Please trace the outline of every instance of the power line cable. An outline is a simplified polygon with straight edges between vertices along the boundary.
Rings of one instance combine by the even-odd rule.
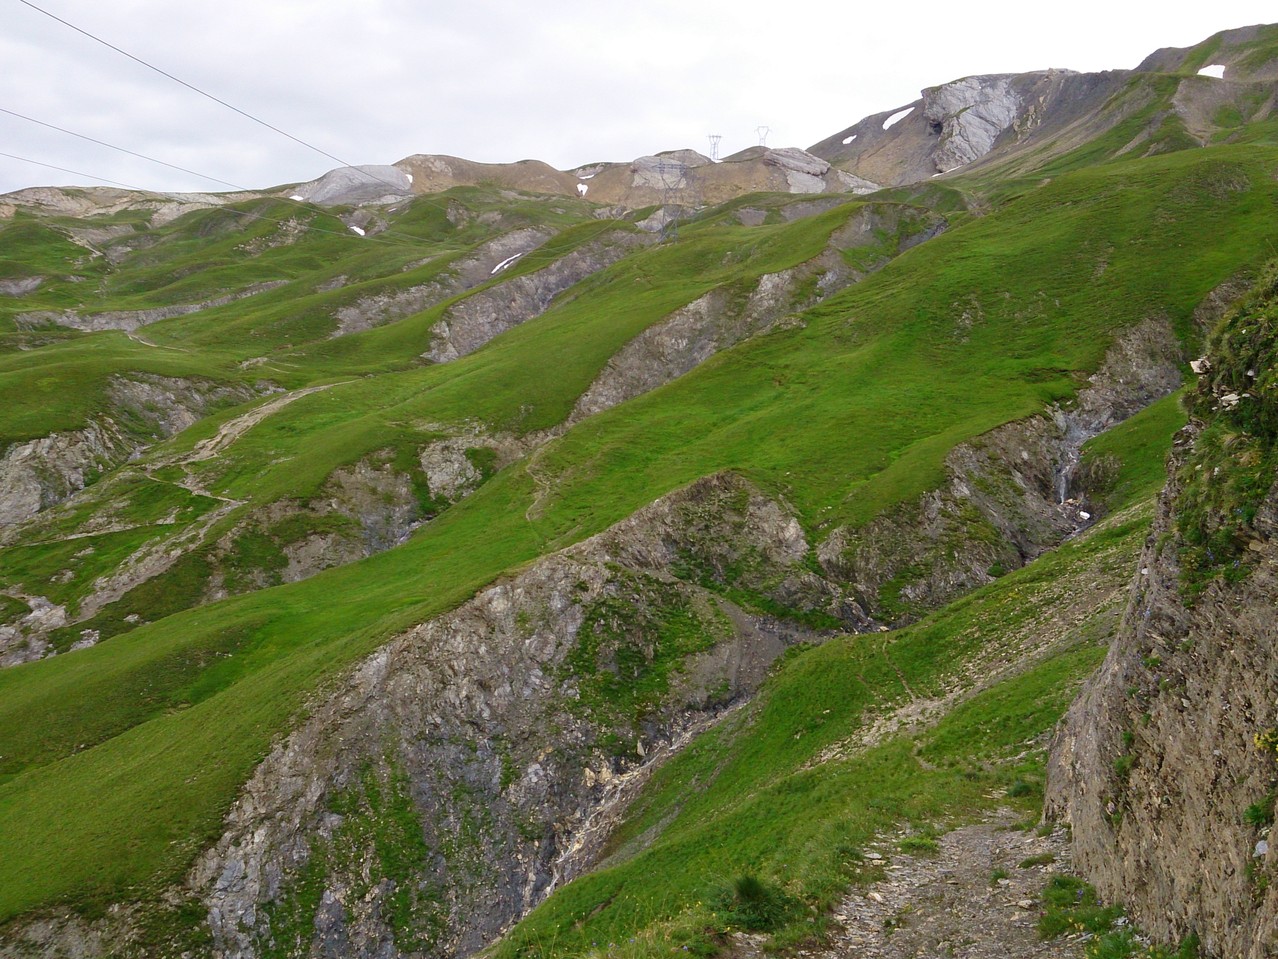
[[[311,150],[328,159],[336,162],[360,175],[364,176],[375,183],[382,183],[398,189],[404,189],[404,183],[396,183],[392,181],[354,164],[348,160],[341,159],[341,157],[329,152],[302,138],[293,136],[288,130],[283,130],[268,121],[249,113],[213,94],[203,90],[192,83],[186,81],[147,61],[112,43],[81,27],[74,26],[75,24],[52,13],[29,0],[18,0],[19,3],[60,23],[92,41],[98,43],[137,63],[174,82],[203,97],[207,98],[231,111],[267,128],[280,135]],[[440,202],[418,195],[411,198],[440,210],[447,213],[447,207]],[[380,232],[376,237],[398,237],[416,242],[419,238],[387,229]],[[225,180],[204,176],[204,179],[212,179],[219,183],[225,183]],[[236,189],[243,189],[243,187],[236,187]],[[199,176],[204,174],[193,174]]]
[[[61,24],[190,90],[319,154],[344,166],[357,170],[371,179],[394,186],[401,186],[362,169],[355,165],[252,114],[192,84],[82,28],[46,10],[29,0],[17,0],[22,4],[56,21]]]
[[[327,151],[276,126],[188,82],[84,29],[46,10],[30,0],[17,0],[22,4],[51,19],[143,66],[190,90],[307,148],[367,178],[371,181],[402,189],[404,185],[377,175]],[[396,237],[417,242],[420,238],[387,229],[380,232],[369,239],[378,239]],[[437,201],[418,195],[412,198],[444,211],[445,205]],[[220,183],[227,183],[227,181],[174,167],[205,179],[210,179]],[[134,152],[133,155],[169,166],[174,166]],[[94,140],[96,142],[114,149],[120,149],[128,154],[133,152]],[[69,131],[61,131],[86,139],[94,139]],[[310,228],[322,232],[338,235],[346,235],[316,228]],[[89,175],[93,179],[102,180],[102,178],[86,174],[75,175]],[[247,189],[229,183],[239,190]],[[131,189],[141,189],[136,187],[127,187]]]
[[[58,132],[84,140],[203,179],[224,185],[243,192],[260,192],[228,181],[192,170],[122,147],[28,116],[0,106],[0,112]]]
[[[1,107],[0,112],[58,132],[106,147],[122,153],[155,163],[204,179],[231,187],[239,191],[262,197],[272,196],[262,191],[243,186],[203,173],[169,163],[152,156],[135,151],[53,124]],[[396,237],[406,240],[417,242],[420,238],[389,229],[385,229],[373,237]],[[124,184],[85,173],[76,173],[76,175],[84,176],[118,185]],[[303,203],[307,202],[288,195],[288,202]],[[139,187],[130,186],[126,188],[147,192],[151,192]],[[337,235],[335,231],[331,231],[314,228],[322,232]],[[37,161],[31,160],[27,162],[48,166]],[[72,173],[76,171],[64,170]]]

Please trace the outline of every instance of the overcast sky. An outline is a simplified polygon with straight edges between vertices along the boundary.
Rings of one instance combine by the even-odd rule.
[[[769,146],[809,146],[865,116],[911,102],[922,88],[966,75],[1063,67],[1086,71],[1133,67],[1159,46],[1190,46],[1221,29],[1278,20],[1274,1],[1147,4],[1077,0],[1069,4],[1016,2],[804,3],[709,0],[227,0],[33,0],[38,6],[325,151],[351,163],[389,163],[414,153],[443,153],[491,163],[537,157],[563,169],[598,160],[623,161],[661,150],[689,147],[708,153],[707,134],[722,134],[722,157],[758,142],[757,127],[767,126]],[[15,0],[0,0],[0,107],[244,187],[260,187],[310,179],[338,164],[183,88]],[[223,185],[120,154],[0,112],[0,151],[152,190],[225,190]],[[89,178],[0,157],[0,193],[34,185],[92,183]]]

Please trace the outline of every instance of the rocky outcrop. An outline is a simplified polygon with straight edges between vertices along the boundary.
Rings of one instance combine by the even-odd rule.
[[[196,867],[189,882],[206,897],[217,956],[245,958],[264,954],[378,956],[406,950],[455,957],[474,952],[588,861],[588,826],[630,770],[640,768],[691,724],[753,690],[774,658],[804,630],[740,610],[706,588],[730,575],[738,587],[765,591],[779,602],[830,611],[864,624],[858,611],[805,567],[808,546],[795,518],[739,480],[726,476],[703,480],[646,508],[603,534],[547,558],[483,591],[458,610],[409,631],[366,660],[258,769],[227,819],[225,835]],[[402,844],[389,858],[387,836]]]
[[[141,327],[164,320],[188,315],[221,306],[286,285],[286,280],[259,283],[245,289],[192,304],[183,304],[132,311],[113,311],[91,314],[81,314],[74,311],[37,311],[20,314],[14,319],[20,329],[33,329],[51,324],[87,332],[109,330],[133,331]]]
[[[1095,519],[1097,506],[1074,499],[1071,482],[1083,442],[1180,387],[1181,348],[1168,322],[1148,320],[1118,337],[1101,366],[1069,408],[1053,408],[1048,414],[1005,425],[952,450],[944,463],[949,482],[914,503],[896,508],[860,528],[834,529],[818,550],[823,567],[835,578],[852,585],[860,602],[875,615],[887,620],[906,621],[1024,564]]]
[[[615,263],[638,246],[652,242],[652,238],[643,234],[619,229],[608,233],[572,251],[540,270],[519,276],[461,300],[449,308],[432,330],[433,338],[431,347],[423,356],[435,362],[446,362],[469,354],[504,332],[543,313],[557,296],[588,276]]]
[[[362,204],[388,204],[412,195],[413,177],[392,165],[362,165],[351,167],[342,167],[327,172],[317,179],[289,188],[289,194],[292,198],[326,206],[338,206]]]
[[[65,625],[67,621],[67,609],[62,605],[53,603],[43,596],[25,596],[19,601],[27,609],[10,622],[0,626],[0,668],[12,666],[42,658],[48,651],[49,645],[47,637],[50,632]]]
[[[1249,576],[1238,586],[1213,585],[1190,606],[1181,593],[1175,506],[1181,492],[1174,477],[1195,439],[1192,427],[1180,434],[1170,468],[1173,478],[1164,493],[1134,582],[1124,623],[1103,665],[1070,710],[1051,748],[1046,816],[1071,824],[1077,866],[1107,899],[1123,902],[1139,924],[1161,941],[1173,943],[1192,933],[1200,938],[1205,956],[1268,959],[1278,938],[1278,832],[1272,827],[1278,756],[1257,739],[1278,726],[1278,621],[1273,614],[1278,598],[1278,491],[1270,494],[1256,518]]]
[[[9,446],[0,460],[0,526],[12,525],[23,521],[84,487],[92,478],[127,458],[136,447],[110,418],[104,418],[78,430],[61,432]]]
[[[833,232],[823,253],[796,267],[761,276],[747,295],[725,287],[709,292],[638,335],[613,356],[574,407],[569,423],[600,412],[682,376],[718,352],[773,327],[886,264],[895,255],[944,231],[946,222],[937,214],[893,204],[872,204],[859,208],[844,225]],[[881,246],[882,259],[863,261],[861,270],[851,268],[843,251]],[[884,235],[898,237],[895,247],[881,243]]]
[[[934,152],[933,161],[939,171],[945,172],[967,164],[988,154],[1000,136],[1022,116],[1023,104],[1009,76],[968,77],[924,92],[922,110],[924,118],[934,127],[940,127],[940,141]]]
[[[23,296],[35,291],[43,283],[45,278],[40,276],[32,276],[28,277],[15,277],[0,279],[0,295],[15,297]]]
[[[1274,397],[1278,343],[1271,318],[1278,291],[1272,270],[1259,293],[1234,311],[1207,357],[1193,363],[1201,378],[1189,426],[1178,434],[1168,466],[1168,478],[1134,579],[1124,620],[1103,665],[1070,708],[1051,747],[1046,815],[1071,824],[1076,863],[1106,898],[1122,902],[1144,928],[1165,943],[1196,934],[1205,955],[1257,959],[1272,957],[1278,938],[1278,834],[1274,824],[1278,787],[1278,622],[1278,484],[1275,479],[1278,415]]]
[[[336,310],[337,327],[332,336],[341,336],[382,325],[427,309],[486,282],[519,257],[542,245],[552,236],[551,232],[543,229],[525,228],[507,233],[483,244],[473,252],[450,263],[443,274],[427,283],[401,290],[364,296],[352,303]]]

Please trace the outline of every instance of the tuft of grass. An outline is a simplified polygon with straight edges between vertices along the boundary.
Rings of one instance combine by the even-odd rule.
[[[1278,790],[1272,790],[1259,801],[1248,806],[1244,811],[1242,816],[1243,822],[1247,825],[1257,829],[1267,829],[1272,826],[1275,820],[1275,808],[1278,803]]]
[[[1023,859],[1018,865],[1018,868],[1026,869],[1049,864],[1055,861],[1055,855],[1051,853],[1044,853]]]
[[[771,932],[794,918],[802,909],[802,904],[774,883],[763,880],[751,873],[744,873],[733,880],[719,895],[715,909],[725,927],[735,927],[756,932]]]
[[[1050,878],[1042,894],[1044,911],[1038,922],[1038,933],[1045,939],[1081,932],[1096,934],[1109,932],[1124,914],[1121,906],[1101,904],[1094,888],[1083,880],[1074,876],[1059,874]]]

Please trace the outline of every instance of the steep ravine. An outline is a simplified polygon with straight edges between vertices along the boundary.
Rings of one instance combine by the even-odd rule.
[[[822,565],[834,580],[850,584],[862,605],[878,619],[905,622],[991,580],[999,570],[1016,569],[1095,519],[1095,506],[1075,498],[1070,480],[1084,442],[1180,387],[1182,349],[1168,321],[1150,319],[1119,335],[1099,368],[1071,404],[996,429],[954,448],[944,460],[949,482],[912,503],[904,504],[858,528],[841,527],[831,532],[818,549]]]

